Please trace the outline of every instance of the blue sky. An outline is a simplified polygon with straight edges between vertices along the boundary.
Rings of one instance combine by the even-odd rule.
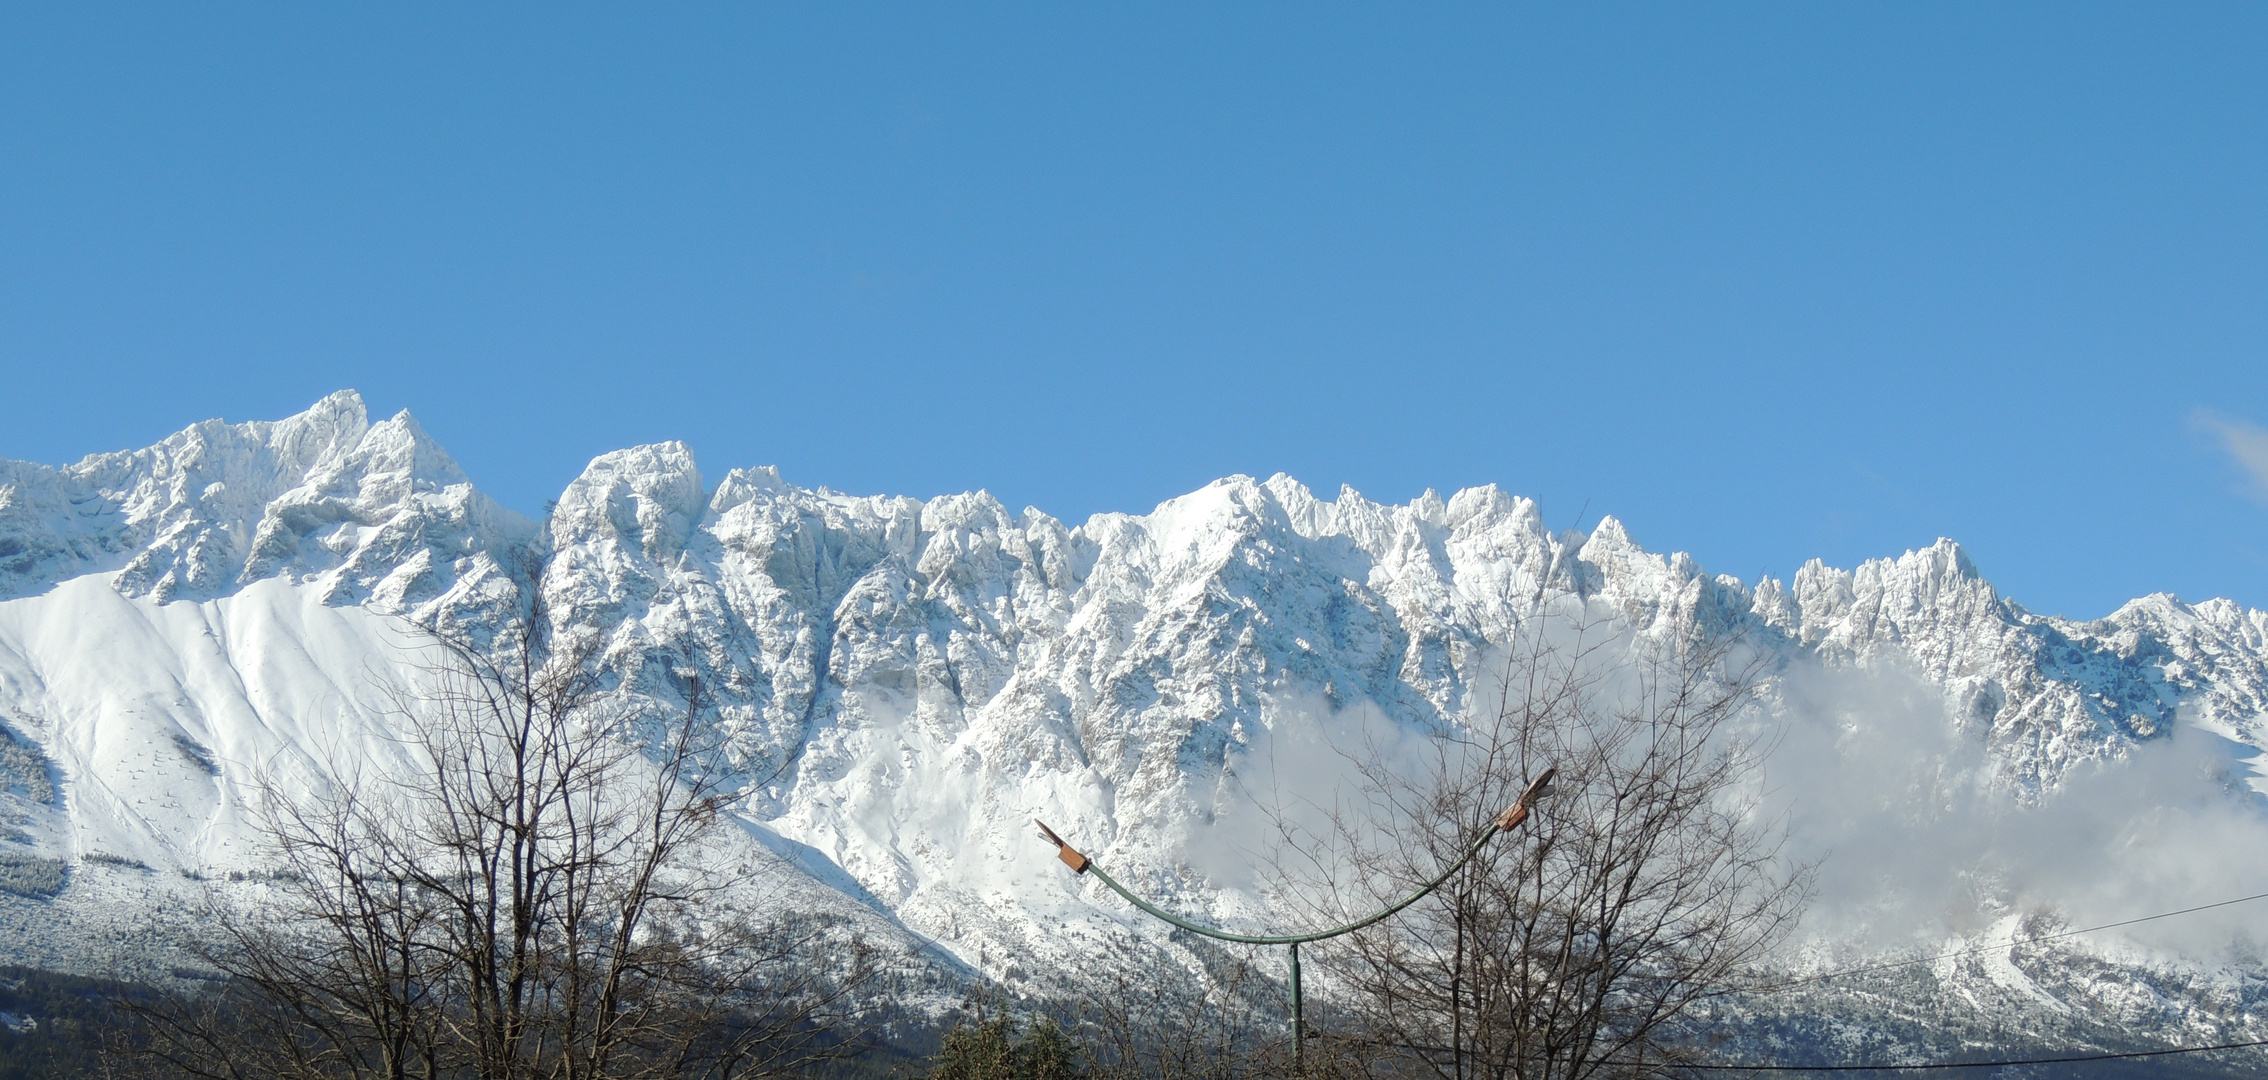
[[[2268,183],[2268,9],[2253,5],[1513,5],[869,6],[713,7],[14,5],[0,10],[0,456],[54,462],[150,442],[199,418],[276,418],[346,386],[384,413],[408,407],[489,491],[533,512],[599,451],[671,437],[691,443],[708,472],[768,462],[802,484],[925,496],[980,487],[1067,518],[1147,507],[1225,474],[1289,472],[1327,495],[1343,483],[1384,501],[1490,482],[1539,498],[1554,528],[1616,514],[1647,547],[1690,550],[1713,572],[1787,575],[1812,556],[1843,566],[1955,536],[2004,591],[2034,609],[2090,618],[2148,590],[2268,602]]]

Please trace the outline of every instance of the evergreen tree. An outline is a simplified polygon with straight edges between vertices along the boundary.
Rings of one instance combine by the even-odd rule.
[[[1071,1080],[1082,1075],[1080,1047],[1051,1019],[1041,1019],[1020,1041],[1015,1050],[1016,1080]]]
[[[945,1036],[929,1075],[929,1080],[1073,1080],[1082,1075],[1079,1046],[1051,1019],[1042,1019],[1020,1038],[1016,1035],[1014,1021],[1005,1015],[958,1025]]]

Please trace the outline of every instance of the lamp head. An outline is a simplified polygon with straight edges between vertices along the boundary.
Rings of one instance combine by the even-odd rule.
[[[1500,831],[1508,831],[1516,827],[1525,820],[1536,803],[1543,797],[1551,793],[1556,771],[1554,767],[1548,768],[1529,785],[1512,805],[1497,818],[1495,824]]]
[[[1082,875],[1087,872],[1090,862],[1088,858],[1073,848],[1043,822],[1036,819],[1034,821],[1046,841],[1057,847],[1059,859],[1069,866],[1077,873]]]

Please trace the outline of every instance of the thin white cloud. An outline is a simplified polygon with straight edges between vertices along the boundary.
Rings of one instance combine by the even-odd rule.
[[[2268,430],[2244,421],[2224,417],[2201,408],[2191,416],[2195,426],[2213,435],[2251,481],[2251,495],[2268,502]]]

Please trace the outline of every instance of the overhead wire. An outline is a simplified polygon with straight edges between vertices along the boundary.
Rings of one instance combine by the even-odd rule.
[[[2077,1063],[2162,1057],[2268,1046],[2267,1039],[2203,1046],[2069,1056],[1968,1062],[1936,1062],[1904,1064],[1826,1065],[1765,1065],[1678,1063],[1677,1067],[1706,1072],[1804,1073],[1909,1072]],[[2246,896],[2092,926],[1972,946],[1932,956],[1860,966],[1815,975],[1754,990],[1720,992],[1706,996],[1773,993],[1852,974],[1917,965],[1991,949],[2069,937],[2169,918],[2268,898],[2268,891]],[[1447,1047],[1423,1047],[1413,1044],[1380,1044],[1433,1052],[1446,1052]],[[1636,1065],[1632,1062],[1605,1062],[1611,1065]]]
[[[2268,891],[2247,896],[2093,926],[1970,946],[1930,956],[1869,964],[1804,977],[1753,989],[1723,991],[1706,996],[1720,996],[1776,993],[1848,975],[1914,966],[1993,949],[2055,940],[2224,907],[2268,898]]]
[[[1941,1062],[1888,1065],[1763,1065],[1685,1064],[1679,1067],[1704,1071],[1729,1072],[1903,1072],[2079,1063],[2159,1057],[2268,1046],[2268,1039],[2207,1046],[2055,1057],[1968,1062]]]
[[[2268,1038],[2204,1046],[2049,1057],[1979,1061],[1843,1065],[1762,1065],[1685,1062],[1639,1062],[1608,1060],[1599,1064],[1618,1067],[1663,1067],[1708,1072],[1803,1073],[1910,1072],[2057,1064],[2069,1064],[2163,1057],[2268,1046]],[[1372,1044],[1439,1054],[1452,1052],[1446,1047],[1378,1042]]]

